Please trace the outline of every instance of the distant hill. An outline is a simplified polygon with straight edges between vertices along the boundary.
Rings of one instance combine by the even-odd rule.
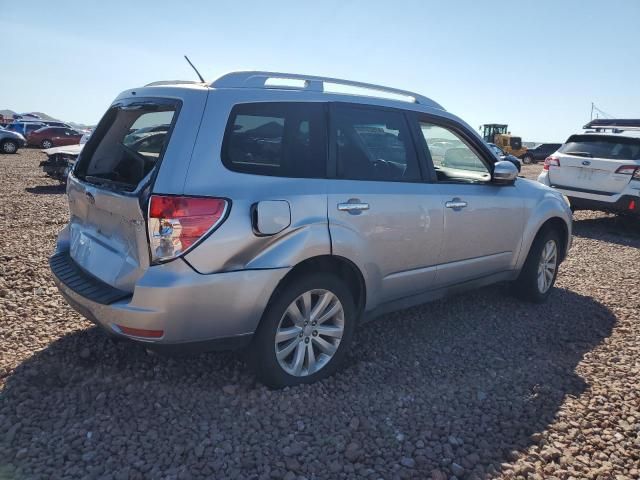
[[[17,113],[13,111],[5,109],[6,110],[0,110],[0,115],[2,115],[6,117],[11,117]]]
[[[31,113],[39,116],[42,120],[49,121],[63,121],[42,112],[22,112],[25,113]],[[19,113],[9,109],[0,109],[0,115],[11,118]],[[74,127],[83,129],[90,128],[91,126],[79,123],[68,121],[64,122]]]

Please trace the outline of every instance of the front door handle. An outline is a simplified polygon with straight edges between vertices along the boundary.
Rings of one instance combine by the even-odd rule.
[[[455,198],[445,203],[445,207],[455,209],[453,210],[458,210],[464,208],[468,205],[467,202],[463,201],[459,198]]]
[[[339,203],[337,207],[339,211],[346,211],[350,213],[355,213],[353,214],[359,213],[370,208],[368,203],[361,202],[356,199],[351,199],[347,202]]]

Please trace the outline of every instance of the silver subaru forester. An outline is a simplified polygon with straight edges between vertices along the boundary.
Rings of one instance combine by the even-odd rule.
[[[210,83],[159,82],[121,93],[107,110],[78,159],[67,184],[71,220],[61,233],[50,265],[59,290],[76,310],[111,334],[142,342],[150,349],[191,351],[243,347],[261,382],[277,387],[315,381],[334,372],[348,349],[357,324],[378,315],[500,281],[511,281],[514,293],[533,302],[543,302],[551,292],[559,266],[571,245],[572,213],[563,196],[538,183],[518,177],[514,164],[499,161],[473,129],[430,99],[411,92],[337,79],[268,72],[235,72]]]

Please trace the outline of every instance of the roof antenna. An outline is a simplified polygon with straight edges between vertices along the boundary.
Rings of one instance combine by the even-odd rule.
[[[187,56],[188,55],[184,55],[184,57],[186,60],[196,73],[202,83],[206,83],[204,79],[200,73]]]

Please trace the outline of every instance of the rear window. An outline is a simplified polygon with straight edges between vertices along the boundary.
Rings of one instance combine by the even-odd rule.
[[[178,103],[164,100],[130,102],[112,107],[105,115],[86,144],[76,171],[76,175],[87,182],[106,186],[127,191],[135,190],[141,181],[151,172],[161,159],[169,139],[171,128],[175,121]]]
[[[287,103],[267,103],[238,104],[232,110],[223,141],[222,152],[223,164],[231,170],[246,173],[262,175],[290,177],[321,178],[326,176],[326,133],[322,104],[293,102]]]
[[[336,139],[336,153],[339,178],[357,180],[382,181],[420,181],[421,177],[417,157],[407,123],[402,113],[390,110],[340,105],[336,107],[332,117],[332,131]]]
[[[640,160],[640,139],[624,137],[611,137],[599,135],[574,135],[569,138],[565,144],[560,147],[559,152],[571,155],[608,159],[623,160]]]

